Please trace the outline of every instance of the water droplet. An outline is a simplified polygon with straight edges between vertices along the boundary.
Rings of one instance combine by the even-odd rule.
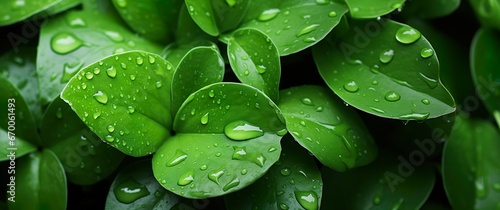
[[[428,58],[432,56],[433,54],[434,56],[434,52],[433,49],[429,48],[423,48],[420,53],[421,57],[424,58]]]
[[[68,82],[71,78],[77,74],[78,70],[80,70],[83,65],[83,63],[79,63],[73,64],[65,63],[63,67],[63,74],[61,80],[62,83],[64,83]]]
[[[107,135],[105,138],[106,141],[111,143],[112,142],[116,139],[112,136],[111,135]]]
[[[97,111],[93,114],[93,118],[96,119],[99,117],[100,117],[101,113],[101,111]]]
[[[184,186],[190,184],[194,179],[194,175],[193,171],[186,171],[185,173],[180,176],[177,183],[179,184],[177,185]]]
[[[353,93],[358,91],[359,89],[359,88],[355,81],[352,81],[347,83],[343,86],[346,91]]]
[[[274,8],[263,11],[258,17],[257,20],[262,21],[267,21],[271,20],[277,16],[280,12],[280,9]]]
[[[315,30],[319,27],[319,24],[313,24],[311,25],[310,25],[304,28],[296,34],[296,37],[299,37],[304,35],[310,33]]]
[[[430,103],[431,102],[427,99],[422,99],[421,102],[426,105],[429,105]]]
[[[421,33],[417,30],[411,27],[407,26],[402,26],[396,33],[396,39],[401,43],[405,44],[409,44],[413,43],[418,40],[421,36]]]
[[[124,63],[120,63],[121,68],[125,70],[127,67],[128,66]]]
[[[202,116],[200,120],[201,124],[205,125],[208,124],[209,118],[209,114],[208,112],[206,113]]]
[[[85,75],[85,77],[89,80],[93,79],[94,75],[92,72],[86,72]]]
[[[118,6],[118,7],[125,8],[127,5],[127,1],[125,0],[117,0],[115,1]]]
[[[330,1],[328,0],[316,0],[316,4],[320,5],[324,5],[329,4]]]
[[[391,62],[394,56],[394,50],[390,49],[391,50],[387,50],[382,52],[381,53],[379,57],[379,60],[383,63],[387,64],[387,63]]]
[[[309,98],[303,98],[302,100],[301,98],[301,102],[305,105],[307,105],[312,106],[313,104],[312,100]]]
[[[284,129],[276,131],[276,135],[281,136],[283,136],[288,133],[288,130],[287,129]]]
[[[122,35],[120,33],[112,31],[105,31],[104,34],[110,39],[115,42],[122,42],[124,39]]]
[[[331,17],[337,17],[337,13],[334,11],[330,11],[332,12],[329,12],[328,16]]]
[[[215,94],[214,90],[210,90],[208,95],[209,95],[210,98],[212,98],[216,95]]]
[[[138,57],[137,55],[136,60],[137,65],[142,65],[144,61],[143,57],[139,56]]]
[[[118,184],[113,190],[115,196],[118,201],[122,203],[128,204],[133,202],[140,198],[144,197],[150,194],[150,193],[145,185],[141,184],[135,180],[131,178],[128,179]]]
[[[220,185],[219,180],[221,176],[225,173],[223,169],[219,169],[221,170],[217,170],[209,172],[208,177],[209,179],[219,185]]]
[[[319,208],[318,203],[318,199],[317,194],[313,191],[295,191],[295,197],[296,199],[302,207],[308,210],[316,210]]]
[[[128,105],[127,110],[129,114],[133,114],[135,112],[135,108],[133,106],[129,106]]]
[[[243,175],[246,175],[248,171],[246,170],[248,169],[242,169],[240,173]]]
[[[372,80],[372,85],[378,85],[378,81],[374,80],[373,82]]]
[[[429,77],[422,73],[420,73],[420,75],[426,84],[432,89],[436,88],[438,84],[437,80],[435,79],[433,79]]]
[[[223,187],[223,191],[227,191],[239,185],[240,184],[240,180],[236,177],[234,178]]]
[[[200,165],[200,170],[205,171],[207,169],[207,165],[202,165],[201,167]]]
[[[136,77],[135,75],[131,74],[129,77],[131,81],[135,81]]]
[[[264,135],[264,133],[262,129],[246,121],[241,120],[237,120],[229,123],[224,127],[224,132],[227,137],[233,140],[246,140],[258,137]]]
[[[106,94],[101,91],[99,91],[93,95],[94,99],[98,102],[102,104],[107,104],[108,100],[108,98],[107,94]]]
[[[388,92],[385,96],[385,99],[390,102],[395,102],[399,100],[401,99],[399,98],[401,98],[399,94],[393,91]]]
[[[289,208],[286,204],[282,203],[280,205],[280,209],[284,210],[288,210]]]
[[[370,109],[378,113],[384,114],[386,112],[383,110],[378,108],[372,107],[370,107]]]
[[[63,32],[56,34],[51,40],[51,47],[53,51],[59,54],[66,54],[71,52],[77,49],[82,46],[83,46],[83,41],[78,38],[72,34],[64,32]]]
[[[245,70],[244,73],[245,76],[248,76],[250,72],[247,70]]]
[[[282,168],[280,171],[281,175],[285,176],[289,176],[291,174],[291,170],[287,168]]]
[[[257,68],[258,73],[260,74],[264,74],[266,71],[267,67],[263,65],[258,65]]]
[[[107,131],[111,133],[112,131],[113,133],[115,129],[113,125],[108,125],[107,127]]]
[[[425,113],[412,113],[400,116],[399,117],[399,118],[407,120],[424,120],[428,118],[430,114],[429,112]]]
[[[62,117],[62,112],[61,107],[59,107],[56,112],[56,117],[57,119],[61,119]]]
[[[168,161],[167,162],[166,166],[170,167],[173,166],[177,165],[184,161],[186,158],[187,160],[188,155],[184,152],[178,149],[177,149],[173,157]]]

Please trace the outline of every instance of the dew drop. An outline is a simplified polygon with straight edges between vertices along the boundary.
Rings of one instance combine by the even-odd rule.
[[[121,68],[125,70],[126,68],[127,70],[127,65],[124,63],[120,63]]]
[[[112,142],[116,139],[112,136],[111,135],[107,135],[105,138],[106,141],[111,143]]]
[[[129,76],[129,77],[131,81],[134,81],[136,78],[136,76],[132,74]]]
[[[330,11],[332,12],[329,12],[328,16],[331,17],[337,17],[337,13],[334,11]]]
[[[437,80],[435,79],[433,79],[429,77],[422,73],[420,73],[420,75],[426,84],[432,89],[436,88],[438,84]]]
[[[85,77],[89,80],[93,79],[94,75],[92,72],[86,72],[85,75]]]
[[[399,100],[401,99],[399,98],[401,98],[399,94],[393,91],[388,92],[385,96],[385,99],[390,102],[395,102]]]
[[[227,191],[239,185],[240,184],[240,180],[236,177],[234,178],[223,187],[223,191]]]
[[[177,184],[180,186],[185,186],[193,182],[194,178],[194,174],[193,171],[187,171],[179,177]]]
[[[208,168],[207,165],[201,165],[200,168],[200,170],[204,171]]]
[[[307,105],[312,106],[313,104],[312,100],[309,98],[303,98],[302,100],[301,98],[301,102],[305,105]]]
[[[133,106],[129,106],[127,107],[127,111],[129,114],[133,114],[135,112],[135,108]]]
[[[142,65],[144,61],[143,57],[139,56],[138,57],[137,55],[136,60],[137,65]]]
[[[267,67],[263,65],[258,65],[257,68],[258,73],[260,74],[264,74],[266,71]]]
[[[243,175],[246,175],[248,171],[246,170],[248,169],[242,169],[240,173]]]
[[[319,24],[314,24],[310,25],[304,28],[296,34],[296,37],[299,37],[312,32],[318,28],[319,26]]]
[[[423,48],[420,53],[421,57],[424,58],[428,58],[432,56],[433,54],[434,56],[434,52],[433,49],[429,48]]]
[[[141,184],[135,180],[131,178],[130,178],[126,180],[117,185],[113,190],[115,196],[118,201],[125,204],[129,204],[132,203],[138,199],[146,196],[150,194],[150,193],[145,185]]]
[[[352,81],[347,83],[343,86],[346,91],[353,93],[357,92],[359,89],[359,88],[355,81]]]
[[[188,155],[184,152],[178,149],[177,149],[174,156],[168,161],[167,162],[166,166],[171,167],[179,164],[185,160],[186,158],[187,160]]]
[[[107,104],[108,100],[108,98],[107,94],[106,94],[101,91],[99,91],[93,95],[94,99],[98,102],[102,104]]]
[[[430,115],[430,113],[428,112],[426,113],[412,113],[400,116],[399,117],[399,118],[407,120],[423,120],[427,119]]]
[[[77,49],[82,46],[83,46],[83,41],[78,38],[72,34],[64,32],[63,32],[56,34],[51,40],[51,47],[53,51],[59,54],[66,54],[71,52]]]
[[[263,11],[258,17],[257,20],[264,22],[264,21],[268,21],[273,19],[280,13],[280,9],[274,8]]]
[[[107,127],[107,131],[111,133],[112,131],[113,133],[115,129],[113,125],[108,125]]]
[[[122,42],[124,39],[122,35],[120,33],[112,31],[105,31],[104,34],[111,40],[115,42]]]
[[[289,208],[286,204],[282,203],[280,205],[280,209],[284,210],[288,210]]]
[[[200,120],[201,124],[205,125],[208,124],[209,118],[209,114],[208,112],[206,113],[202,116]]]
[[[154,64],[155,62],[156,61],[154,56],[150,55],[148,56],[148,60],[150,64]]]
[[[209,179],[219,185],[220,185],[219,180],[221,176],[225,173],[223,169],[219,170],[217,170],[209,172],[208,177]]]
[[[418,40],[421,36],[421,33],[417,30],[411,27],[407,26],[402,26],[396,33],[396,39],[401,43],[405,44],[409,44],[413,43]]]
[[[302,207],[308,210],[316,210],[319,208],[318,201],[318,197],[316,193],[312,191],[295,191],[295,197],[296,199]]]
[[[284,176],[289,176],[291,174],[291,170],[287,168],[283,168],[280,170],[280,174]]]
[[[100,116],[102,112],[101,111],[97,111],[93,114],[93,118],[96,119],[99,117],[100,117]]]
[[[233,140],[246,140],[258,137],[264,135],[264,133],[262,129],[246,121],[241,120],[237,120],[229,123],[224,127],[224,132],[227,137]]]
[[[421,102],[426,105],[429,105],[430,103],[431,102],[427,99],[422,99]]]
[[[214,90],[210,90],[208,96],[209,94],[210,99],[211,98],[215,97],[215,93]]]
[[[114,66],[110,66],[106,71],[107,75],[112,78],[115,78],[117,73],[116,68],[115,70]]]
[[[390,50],[383,51],[379,56],[379,60],[383,63],[387,64],[387,63],[391,62],[394,56],[394,50],[390,49]]]
[[[157,81],[155,84],[156,89],[157,88],[161,88],[162,86],[162,82],[161,81]]]

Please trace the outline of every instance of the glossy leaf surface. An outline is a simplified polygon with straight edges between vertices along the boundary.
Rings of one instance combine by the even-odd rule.
[[[0,12],[0,26],[10,25],[21,21],[26,19],[33,15],[38,13],[56,4],[62,0],[49,0],[29,1],[5,0],[1,2],[2,8]]]
[[[376,18],[387,14],[397,9],[401,9],[406,0],[387,0],[375,1],[353,0],[345,0],[346,4],[348,5],[350,14],[354,18],[363,19]]]

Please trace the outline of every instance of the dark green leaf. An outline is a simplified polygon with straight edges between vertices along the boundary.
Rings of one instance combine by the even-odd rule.
[[[229,61],[233,70],[240,81],[246,84],[253,86],[267,94],[273,101],[278,101],[279,97],[279,83],[281,74],[281,70],[279,52],[268,36],[259,31],[252,29],[241,29],[231,34],[228,44],[228,53]]]
[[[177,67],[184,56],[191,50],[197,47],[210,47],[216,49],[218,49],[217,45],[214,43],[210,41],[202,39],[198,39],[188,43],[179,44],[175,42],[174,42],[170,44],[162,51],[161,56],[175,67],[177,68]]]
[[[289,88],[281,91],[279,105],[286,120],[287,129],[300,144],[318,158],[321,163],[337,171],[345,171],[352,168],[365,165],[374,160],[377,155],[377,148],[369,132],[355,110],[350,107],[346,107],[341,100],[337,97],[327,88],[309,85]]]
[[[200,47],[196,47],[186,53],[186,54],[180,62],[174,74],[172,81],[172,115],[174,116],[186,98],[191,94],[201,88],[212,83],[221,82],[223,78],[225,65],[224,66],[224,61],[217,48],[213,46],[206,47],[201,45]]]
[[[209,40],[214,38],[203,31],[194,21],[191,17],[189,12],[185,4],[183,4],[179,12],[179,16],[177,22],[177,27],[175,31],[175,42],[180,45],[189,44],[195,42],[199,40]]]
[[[401,9],[406,0],[381,0],[377,1],[355,0],[345,0],[346,4],[348,5],[351,17],[358,19],[365,19],[376,18],[387,14],[397,9]]]
[[[61,1],[62,0],[43,0],[31,1],[7,0],[3,0],[1,4],[2,8],[0,11],[0,26],[3,26],[13,24],[19,22],[28,18],[35,14],[39,13]]]
[[[477,31],[472,43],[471,50],[471,56],[470,60],[473,80],[475,84],[477,94],[482,99],[488,110],[492,113],[500,111],[500,72],[498,69],[498,59],[500,55],[500,33],[493,29],[482,28]]]
[[[347,11],[347,6],[335,2],[310,0],[304,1],[278,1],[256,0],[251,3],[249,11],[242,28],[251,28],[259,30],[268,35],[277,47],[281,56],[292,54],[305,49],[313,45],[321,40],[336,26]]]
[[[461,1],[459,0],[417,0],[419,1],[414,0],[410,0],[405,3],[402,15],[408,17],[424,19],[429,19],[443,17],[447,16],[457,10],[460,5]]]
[[[63,167],[53,152],[49,150],[43,150],[45,151],[33,153],[18,160],[16,166],[15,186],[16,190],[15,198],[15,202],[8,202],[9,210],[45,209],[66,209],[67,201],[67,187],[66,178]]]
[[[434,186],[435,180],[434,168],[429,164],[424,163],[424,159],[418,159],[419,157],[412,156],[408,159],[402,156],[398,157],[387,155],[387,151],[377,158],[372,164],[345,172],[335,172],[324,166],[321,171],[324,184],[323,198],[329,198],[322,201],[322,208],[327,209],[378,209],[382,210],[391,209],[419,209],[424,204],[431,192]]]
[[[219,196],[239,190],[249,185],[263,175],[279,158],[281,150],[280,142],[281,136],[286,132],[283,120],[280,112],[276,105],[262,92],[250,86],[236,83],[217,83],[205,87],[190,95],[177,114],[174,124],[175,136],[167,140],[153,156],[153,169],[156,179],[167,189],[179,195],[190,198],[202,198]]]
[[[18,136],[7,133],[9,132],[3,128],[0,128],[0,161],[12,161],[12,158],[19,158],[23,156],[36,150],[36,146],[35,146],[27,141]],[[11,142],[14,143],[11,146]],[[12,139],[14,140],[12,141],[9,140]],[[10,137],[13,136],[15,137]]]
[[[121,25],[110,16],[97,13],[81,11],[72,11],[61,16],[55,17],[45,23],[40,30],[40,40],[38,48],[37,61],[37,71],[39,78],[41,103],[44,105],[49,103],[54,98],[59,95],[67,82],[82,68],[106,56],[130,50],[145,50],[149,52],[158,53],[162,52],[160,47],[132,33],[128,29]]]
[[[352,30],[339,40],[326,40],[312,49],[314,58],[322,77],[333,91],[341,98],[349,104],[361,110],[377,116],[396,119],[411,120],[423,120],[429,118],[435,118],[455,111],[455,103],[451,95],[441,83],[439,76],[439,63],[432,47],[426,39],[414,28],[391,20],[383,19],[382,20],[358,21],[352,23]]]
[[[315,210],[319,209],[321,202],[323,185],[320,172],[313,157],[309,156],[310,155],[287,134],[282,141],[283,150],[280,158],[276,164],[272,166],[264,176],[248,187],[239,191],[225,196],[225,202],[228,209],[242,210],[261,209],[304,209]]]
[[[49,149],[54,152],[61,162],[66,172],[68,181],[81,185],[89,185],[94,184],[109,176],[117,168],[124,156],[124,154],[112,147],[102,141],[82,122],[71,108],[64,101],[57,97],[48,107],[44,115],[41,125],[42,146]]]
[[[154,153],[165,139],[169,137],[172,124],[172,117],[170,111],[171,83],[173,68],[170,64],[158,55],[141,51],[131,51],[107,57],[82,69],[70,81],[64,90],[61,97],[65,100],[93,132],[117,149],[131,156],[143,156]]]
[[[444,185],[449,201],[454,209],[495,209],[499,207],[500,193],[500,156],[498,152],[500,149],[500,135],[497,129],[491,123],[481,120],[473,120],[458,116],[450,136],[445,144],[442,160],[442,171]]]
[[[497,28],[496,29],[500,29],[500,4],[498,1],[490,0],[469,0],[470,5],[471,5],[476,17],[484,26]]]

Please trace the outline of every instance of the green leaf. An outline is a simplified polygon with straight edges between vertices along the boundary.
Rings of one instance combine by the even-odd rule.
[[[265,0],[256,0],[251,3],[249,12],[244,22],[240,28],[251,28],[259,30],[263,32],[270,37],[278,49],[281,56],[292,54],[308,48],[321,40],[336,26],[347,11],[347,6],[334,2],[309,0],[305,1],[275,1],[272,3]]]
[[[480,23],[485,26],[490,27],[496,28],[497,30],[500,29],[500,2],[492,0],[469,0],[469,2],[472,7],[472,9]]]
[[[1,4],[2,8],[0,12],[0,26],[4,26],[13,24],[24,20],[34,15],[47,9],[61,1],[62,0],[46,0],[30,1],[8,0],[3,0]]]
[[[388,0],[376,1],[354,0],[345,0],[346,4],[348,5],[351,17],[357,19],[365,19],[376,18],[387,14],[397,9],[401,9],[406,0]]]
[[[178,110],[189,95],[201,88],[212,83],[221,82],[223,78],[225,66],[224,61],[217,48],[211,47],[199,46],[201,47],[196,47],[186,53],[186,54],[180,62],[174,74],[172,81],[172,114],[174,117]]]
[[[134,31],[151,40],[163,43],[169,43],[173,38],[173,33],[180,8],[184,2],[181,0],[168,0],[170,1],[156,0],[130,1],[123,0],[111,0],[123,19]]]
[[[445,144],[442,160],[442,173],[444,185],[448,199],[454,209],[493,209],[498,208],[500,197],[500,164],[498,161],[500,157],[498,152],[500,149],[500,135],[496,127],[484,120],[473,120],[458,116],[451,134]]]
[[[16,187],[15,202],[8,202],[9,210],[15,210],[38,209],[66,209],[67,201],[67,188],[66,177],[62,166],[54,153],[49,150],[43,150],[45,151],[33,153],[18,160],[16,164],[15,187]]]
[[[500,55],[500,43],[499,32],[493,29],[481,28],[476,33],[472,42],[470,57],[472,76],[476,89],[478,95],[484,103],[492,115],[496,111],[500,111],[500,71],[498,71],[498,64],[497,60]]]
[[[69,9],[77,6],[81,4],[81,0],[60,0],[58,3],[52,6],[45,11],[46,12],[49,14],[55,14],[63,12]]]
[[[43,147],[49,149],[54,152],[61,162],[67,175],[68,181],[81,185],[92,185],[108,177],[118,166],[125,155],[102,141],[85,125],[64,101],[57,97],[48,107],[45,113],[40,127]]]
[[[177,114],[174,124],[174,129],[177,134],[166,141],[153,156],[153,173],[162,186],[178,195],[190,198],[202,198],[219,196],[239,190],[249,185],[265,174],[268,169],[278,160],[281,152],[280,140],[285,128],[281,114],[278,108],[264,93],[248,85],[236,83],[216,83],[205,87],[190,95]]]
[[[255,209],[319,209],[321,203],[323,186],[320,172],[313,157],[309,156],[306,150],[296,143],[290,135],[286,135],[282,141],[283,150],[280,158],[278,162],[270,168],[268,172],[261,178],[251,185],[237,192],[225,196],[225,202],[228,209],[248,210]]]
[[[268,36],[257,30],[251,29],[239,29],[230,35],[227,50],[230,64],[235,74],[242,83],[248,84],[264,92],[274,101],[278,101],[279,97],[279,84],[281,73],[280,59],[278,50]]]
[[[185,0],[186,5],[188,9],[190,15],[194,21],[203,31],[212,36],[217,36],[225,32],[233,29],[237,27],[244,16],[248,7],[250,0],[234,0],[230,1],[226,0]]]
[[[374,20],[368,21],[356,21],[351,24],[352,30],[340,39],[336,40],[326,40],[313,48],[313,55],[321,76],[332,90],[347,103],[361,110],[374,115],[387,118],[407,120],[421,120],[438,117],[455,111],[455,103],[453,98],[442,84],[439,77],[439,63],[431,45],[417,30],[407,25],[390,20],[384,19],[378,21]]]
[[[380,155],[372,164],[345,172],[336,172],[326,167],[321,169],[324,184],[323,197],[328,199],[322,201],[322,208],[327,209],[378,209],[382,210],[389,209],[419,209],[425,203],[434,187],[435,179],[434,169],[431,164],[424,163],[425,159],[412,159],[412,156],[408,159],[402,156],[395,157],[385,152]]]
[[[92,131],[111,145],[126,154],[133,156],[143,156],[151,154],[170,136],[170,130],[172,123],[172,117],[170,111],[170,86],[173,73],[173,67],[158,55],[141,51],[130,51],[107,57],[84,68],[75,75],[70,81],[62,93],[61,98],[65,100]]]
[[[162,51],[161,56],[175,67],[177,68],[179,64],[186,54],[191,50],[197,47],[210,47],[218,50],[218,48],[216,44],[210,41],[202,39],[198,39],[191,42],[180,44],[174,42],[170,44]]]
[[[81,11],[72,11],[60,16],[53,18],[48,21],[41,27],[37,58],[37,72],[39,77],[40,91],[40,100],[43,105],[48,104],[54,98],[58,96],[68,81],[82,68],[106,56],[130,50],[143,50],[155,53],[160,53],[162,48],[132,33],[126,28],[120,24],[110,16],[97,13]]]
[[[189,44],[201,40],[206,40],[215,39],[213,37],[203,31],[191,17],[187,8],[185,4],[182,4],[177,21],[177,27],[175,31],[175,43],[180,45]]]
[[[377,155],[377,148],[369,132],[361,119],[357,114],[354,109],[345,106],[341,100],[337,97],[329,89],[319,86],[307,85],[305,86],[299,86],[286,89],[281,92],[281,98],[278,104],[286,120],[286,125],[288,130],[296,140],[302,146],[312,153],[323,164],[337,171],[345,171],[352,168],[365,165],[374,160]]]
[[[404,4],[404,8],[402,11],[402,15],[408,17],[423,19],[430,19],[443,17],[447,16],[451,14],[459,8],[461,0],[422,0],[416,1],[412,0],[408,1]]]
[[[25,140],[20,137],[10,134],[9,136],[8,130],[4,130],[4,128],[0,128],[0,162],[3,161],[12,161],[11,157],[17,159],[36,150],[38,148],[32,144]],[[12,141],[14,144],[15,145],[11,145]],[[15,140],[11,141],[10,140],[10,139],[14,139]]]

